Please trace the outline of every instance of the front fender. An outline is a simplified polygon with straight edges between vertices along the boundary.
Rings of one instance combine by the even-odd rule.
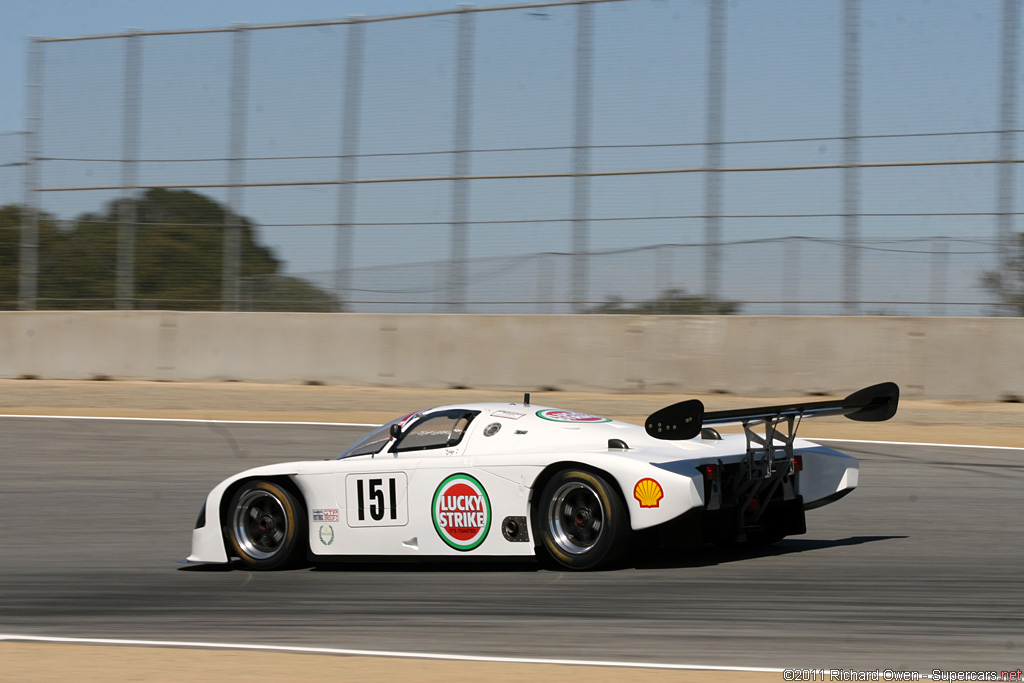
[[[243,480],[260,477],[296,476],[309,463],[284,463],[253,468],[234,475],[224,480],[211,490],[206,499],[205,506],[205,525],[192,530],[191,554],[185,559],[189,562],[216,563],[225,563],[229,561],[222,529],[221,509],[225,494],[236,483]]]

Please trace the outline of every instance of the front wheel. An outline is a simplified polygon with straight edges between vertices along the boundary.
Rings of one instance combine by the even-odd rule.
[[[274,482],[255,481],[242,486],[234,495],[228,509],[227,522],[227,535],[235,553],[249,568],[265,570],[280,568],[294,564],[301,560],[301,546],[305,541],[305,516],[301,503],[288,491]]]
[[[628,542],[629,528],[626,508],[617,492],[602,476],[583,470],[567,469],[556,473],[543,489],[535,515],[537,523],[535,537],[539,538],[545,550],[559,564],[572,569],[589,569],[613,562],[624,554]]]

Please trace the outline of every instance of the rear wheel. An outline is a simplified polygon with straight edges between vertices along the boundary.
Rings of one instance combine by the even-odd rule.
[[[602,476],[583,470],[567,469],[556,473],[543,489],[535,517],[537,524],[535,534],[549,555],[560,565],[573,569],[588,569],[608,564],[621,558],[625,551],[629,535],[629,526],[626,508],[616,490]]]
[[[236,555],[249,567],[262,570],[282,568],[296,564],[303,559],[301,549],[305,542],[306,532],[305,512],[300,501],[283,487],[274,482],[262,481],[253,481],[241,487],[232,498],[227,515],[227,535]]]

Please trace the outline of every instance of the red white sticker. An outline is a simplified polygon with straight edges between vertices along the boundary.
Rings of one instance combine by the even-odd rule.
[[[634,487],[633,494],[636,499],[640,504],[640,508],[658,508],[660,504],[660,500],[664,497],[663,489],[659,482],[651,478],[645,478],[638,481]]]
[[[418,411],[409,414],[400,419],[398,423],[402,428],[413,419],[420,415],[423,411]]]
[[[432,505],[432,515],[435,528],[443,541],[455,550],[466,551],[473,550],[483,542],[489,530],[491,519],[491,508],[487,494],[480,482],[468,474],[455,474],[445,479],[435,492]]]
[[[548,409],[537,411],[536,415],[544,419],[558,422],[579,423],[600,423],[609,422],[610,418],[604,418],[584,413],[559,409]]]
[[[313,509],[313,522],[339,522],[339,509]]]

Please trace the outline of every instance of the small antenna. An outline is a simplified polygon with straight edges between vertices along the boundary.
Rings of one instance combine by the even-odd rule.
[[[524,405],[529,405],[530,403],[530,395],[527,391],[524,395]]]

